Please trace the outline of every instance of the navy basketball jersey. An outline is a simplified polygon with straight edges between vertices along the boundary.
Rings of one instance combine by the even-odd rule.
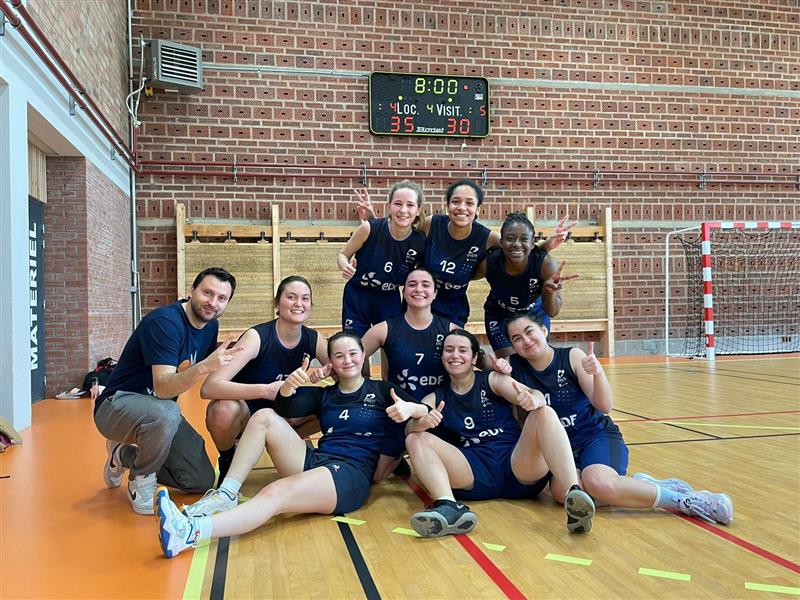
[[[365,379],[361,387],[353,392],[345,393],[336,385],[325,387],[300,387],[295,394],[287,398],[279,394],[276,400],[275,411],[286,418],[299,417],[314,414],[320,419],[322,436],[318,445],[319,450],[348,462],[357,468],[371,481],[380,455],[384,452],[388,437],[395,436],[397,431],[403,432],[402,425],[394,422],[386,413],[386,409],[393,401],[390,395],[391,385],[385,382]],[[401,390],[394,389],[399,396],[406,401],[415,401]]]
[[[301,325],[301,337],[299,342],[295,347],[290,349],[283,346],[277,335],[276,326],[277,319],[252,327],[258,334],[260,339],[260,347],[258,355],[250,361],[231,380],[238,383],[252,384],[271,383],[275,381],[284,380],[295,370],[301,366],[305,355],[314,360],[316,352],[318,333],[314,330]]]
[[[448,230],[449,217],[445,215],[432,215],[425,252],[424,265],[436,278],[437,296],[432,306],[434,312],[462,326],[466,323],[469,316],[469,305],[466,295],[468,286],[478,265],[486,255],[486,244],[491,230],[477,222],[473,222],[471,234],[463,240],[453,240]]]
[[[345,293],[354,288],[388,292],[396,292],[404,283],[407,276],[422,260],[425,247],[425,235],[414,228],[404,240],[396,240],[391,236],[388,218],[369,219],[370,231],[368,238],[356,253],[356,274],[347,282]]]
[[[498,316],[531,311],[540,295],[542,290],[541,271],[547,252],[535,246],[528,257],[528,263],[526,269],[520,274],[512,275],[507,272],[503,253],[499,250],[490,253],[487,258],[486,279],[490,286],[490,290],[483,309]]]
[[[553,348],[555,353],[550,365],[542,371],[535,370],[527,360],[515,354],[509,357],[515,379],[529,387],[541,391],[545,396],[546,402],[555,410],[567,432],[573,449],[579,449],[597,434],[602,433],[621,437],[621,433],[612,419],[594,407],[581,388],[577,376],[571,366],[569,357],[571,348]]]
[[[387,321],[387,334],[383,347],[388,363],[388,380],[407,392],[411,396],[419,401],[443,382],[445,372],[441,359],[443,341],[450,330],[450,321],[435,314],[431,323],[425,330],[416,330],[408,324],[403,314]]]
[[[458,394],[452,390],[449,379],[435,390],[435,407],[444,400],[445,406],[442,412],[442,423],[431,432],[449,441],[457,439],[456,444],[463,448],[489,448],[503,441],[503,446],[516,443],[521,433],[520,427],[514,417],[512,405],[492,391],[489,382],[490,372],[476,371],[474,384],[466,394]]]

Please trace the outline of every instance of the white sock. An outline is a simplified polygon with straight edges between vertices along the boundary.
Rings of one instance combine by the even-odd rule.
[[[242,483],[232,477],[226,476],[221,484],[218,489],[226,492],[232,499],[236,498],[241,488]]]
[[[202,517],[194,517],[194,521],[193,525],[196,527],[199,532],[199,540],[204,540],[212,538],[212,518],[209,516],[204,516]]]

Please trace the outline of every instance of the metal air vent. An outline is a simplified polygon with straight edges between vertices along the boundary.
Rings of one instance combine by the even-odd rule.
[[[145,47],[143,59],[143,67],[148,86],[163,89],[175,89],[184,91],[201,90],[203,86],[202,63],[202,54],[201,49],[165,40],[153,39]]]

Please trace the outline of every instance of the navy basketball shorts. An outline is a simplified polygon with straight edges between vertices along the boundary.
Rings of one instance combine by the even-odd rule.
[[[453,490],[456,498],[463,500],[485,500],[497,498],[511,499],[532,498],[537,496],[546,487],[552,476],[549,472],[539,480],[531,484],[520,483],[513,473],[511,465],[511,458],[516,442],[499,448],[481,448],[473,447],[461,449],[473,472],[474,482],[472,489],[468,490],[460,489]]]
[[[359,509],[366,501],[370,492],[370,480],[358,469],[342,459],[325,453],[315,449],[307,448],[303,472],[319,467],[324,467],[329,470],[333,478],[337,499],[333,514],[345,514]]]
[[[615,470],[619,475],[624,476],[627,471],[629,456],[628,449],[623,439],[617,435],[605,435],[601,434],[594,437],[578,449],[573,450],[577,468],[581,470],[594,464],[600,464],[608,466]]]

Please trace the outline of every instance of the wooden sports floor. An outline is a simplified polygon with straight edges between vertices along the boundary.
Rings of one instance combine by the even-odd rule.
[[[217,541],[171,560],[163,559],[157,542],[155,518],[133,514],[122,490],[106,490],[101,475],[105,454],[104,443],[93,424],[89,400],[47,400],[34,405],[33,427],[23,432],[24,444],[0,455],[0,543],[1,547],[0,596],[4,598],[298,598],[776,598],[800,595],[800,356],[719,360],[714,371],[698,360],[620,359],[605,366],[615,392],[614,416],[631,448],[630,472],[645,471],[657,477],[678,476],[701,488],[730,493],[736,508],[731,527],[713,526],[672,513],[604,508],[599,511],[589,536],[568,535],[562,508],[546,500],[472,502],[480,523],[470,535],[426,540],[407,535],[409,515],[422,506],[424,494],[413,481],[394,477],[374,487],[369,503],[343,523],[326,516],[283,516],[249,535]],[[201,432],[205,404],[193,389],[180,400],[185,413]],[[276,476],[266,461],[253,473],[242,491],[248,496]],[[178,496],[179,501],[193,501],[194,496]]]

